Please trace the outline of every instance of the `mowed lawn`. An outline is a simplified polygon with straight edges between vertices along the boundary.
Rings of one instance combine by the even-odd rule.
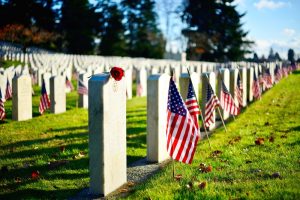
[[[175,162],[175,175],[182,175],[182,178],[174,179],[172,176],[172,165],[169,165],[143,184],[132,187],[128,187],[129,193],[128,199],[300,199],[300,88],[300,72],[296,71],[287,78],[284,78],[280,83],[264,94],[261,100],[253,103],[234,121],[227,124],[227,132],[222,128],[217,129],[210,137],[212,147],[211,151],[207,140],[200,141],[198,145],[193,163],[191,165],[187,165]],[[210,165],[213,170],[205,170]],[[200,164],[207,166],[201,169]]]
[[[200,141],[192,165],[186,165],[179,163],[175,163],[175,173],[183,175],[180,180],[174,180],[172,176],[172,164],[166,167],[143,184],[129,187],[125,198],[132,199],[244,199],[252,198],[257,199],[300,199],[300,139],[298,135],[300,128],[300,78],[300,72],[283,79],[279,84],[263,95],[263,99],[252,104],[234,121],[226,125],[229,132],[225,133],[223,128],[218,128],[210,138],[213,150],[209,148],[207,140]],[[87,109],[76,108],[77,94],[73,92],[67,95],[67,113],[55,115],[48,112],[41,116],[38,112],[39,96],[40,88],[34,87],[36,93],[33,99],[33,119],[22,122],[11,121],[11,100],[5,103],[8,118],[5,123],[0,122],[0,199],[64,199],[74,196],[84,188],[89,187],[88,156],[88,126]],[[146,156],[146,97],[127,100],[127,157],[128,163]],[[198,168],[201,162],[212,166],[212,172],[204,173],[200,172]],[[259,137],[264,138],[264,145],[255,145],[255,140]],[[198,187],[201,182],[207,182],[203,190]]]

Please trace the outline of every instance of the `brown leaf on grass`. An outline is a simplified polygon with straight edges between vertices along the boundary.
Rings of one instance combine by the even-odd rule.
[[[193,182],[192,181],[188,182],[189,183],[185,186],[189,189],[193,189]]]
[[[209,173],[207,172],[212,172],[212,168],[213,169],[211,165],[210,165],[206,167],[206,172]]]
[[[60,146],[59,148],[61,152],[64,152],[65,151],[65,147],[67,146],[62,145],[64,146]]]
[[[21,183],[22,181],[20,177],[17,177],[14,179],[15,183]]]
[[[127,188],[124,188],[120,189],[120,191],[121,193],[125,193],[129,191]]]
[[[236,136],[238,137],[235,137],[228,142],[229,145],[232,145],[239,142],[241,140],[241,136]]]
[[[132,181],[128,181],[127,184],[127,186],[132,187],[136,184]]]
[[[205,163],[201,163],[199,166],[199,171],[201,171],[203,173],[207,173],[211,172],[213,168],[212,167],[211,165],[207,166],[206,165]]]
[[[223,152],[220,150],[216,150],[211,153],[211,157],[216,157],[220,156]]]
[[[275,139],[275,137],[274,136],[270,136],[269,138],[269,142],[272,142],[273,143]]]
[[[281,135],[281,138],[287,138],[287,137],[286,133],[285,135]]]
[[[182,174],[178,174],[174,176],[174,177],[176,181],[180,181],[182,178],[183,177]]]
[[[269,122],[265,122],[264,126],[269,126],[271,124]]]
[[[205,182],[202,182],[198,185],[199,189],[204,190],[207,186],[207,182],[203,181]]]
[[[255,142],[256,145],[263,145],[264,143],[264,138],[260,137],[256,139]]]
[[[82,151],[80,152],[76,155],[73,156],[73,159],[77,159],[85,156],[85,153]]]
[[[34,180],[38,179],[40,176],[40,172],[38,171],[32,171],[31,175],[31,179]]]
[[[54,169],[67,164],[68,163],[70,162],[67,160],[58,160],[60,161],[55,161],[48,163],[49,169],[51,169],[49,170]]]
[[[276,172],[272,174],[271,177],[274,178],[281,178],[281,176],[279,172]]]

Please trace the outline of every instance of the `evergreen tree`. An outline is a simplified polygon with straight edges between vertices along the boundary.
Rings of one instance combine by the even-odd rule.
[[[259,62],[259,59],[257,53],[254,53],[253,56],[253,62]]]
[[[165,46],[165,42],[163,36],[161,32],[157,27],[157,16],[154,10],[155,4],[155,0],[123,0],[122,3],[124,10],[126,23],[125,25],[128,32],[127,37],[129,55],[133,57],[162,58],[164,53]]]
[[[97,22],[97,18],[95,14],[95,9],[90,5],[88,0],[62,0],[60,28],[62,35],[62,45],[63,51],[70,53],[81,54],[89,54],[93,53],[94,47],[94,37],[96,33]]]
[[[102,1],[102,2],[98,4],[99,14],[101,14],[100,19],[99,17],[100,24],[101,24],[99,33],[101,40],[101,42],[99,46],[99,50],[101,55],[127,56],[127,51],[125,38],[124,34],[125,30],[125,28],[122,22],[123,18],[124,18],[123,14],[119,9],[116,3],[110,3],[107,1]]]
[[[288,52],[288,60],[293,63],[295,61],[295,57],[294,59],[295,55],[294,50],[293,49],[289,49]]]
[[[276,52],[274,58],[275,56],[275,61],[281,61],[282,60],[278,52]]]
[[[187,50],[188,58],[194,60],[223,61],[232,60],[234,61],[243,59],[245,54],[250,52],[248,49],[252,43],[252,42],[245,39],[248,33],[243,30],[241,21],[239,20],[245,15],[237,13],[236,6],[232,4],[234,0],[216,0],[212,1],[200,0],[185,0],[182,18],[183,21],[188,24],[188,28],[184,29],[183,33],[188,39]]]
[[[270,48],[268,59],[268,61],[272,62],[275,61],[275,55],[273,49],[274,48]]]

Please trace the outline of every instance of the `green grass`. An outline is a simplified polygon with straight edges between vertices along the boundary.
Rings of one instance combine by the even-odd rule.
[[[175,174],[182,174],[183,178],[178,181],[174,180],[172,176],[172,165],[169,165],[159,173],[155,175],[143,184],[130,188],[128,199],[300,199],[300,139],[299,135],[300,131],[300,74],[298,70],[288,78],[283,79],[280,83],[264,94],[262,100],[252,103],[234,122],[230,122],[227,126],[228,132],[226,133],[223,128],[219,128],[210,136],[210,140],[213,150],[210,150],[207,140],[200,141],[198,145],[194,160],[191,165],[187,165],[175,162]],[[199,163],[204,163],[213,167],[213,171],[208,173],[203,173],[199,171]],[[265,139],[264,145],[256,145],[255,141],[259,136]],[[198,187],[199,183],[205,181],[208,185],[204,190]],[[280,172],[280,178],[276,178],[272,176],[276,172]],[[218,150],[222,152],[218,155],[213,156],[212,152]],[[188,183],[193,186],[191,190],[187,188]],[[268,141],[271,136],[274,138],[274,142]]]
[[[300,73],[291,76],[263,95],[263,99],[254,103],[233,122],[227,125],[228,130],[226,134],[223,128],[217,129],[210,139],[214,150],[222,150],[222,155],[212,158],[207,140],[200,141],[197,150],[193,165],[175,164],[176,174],[182,174],[183,178],[179,181],[174,181],[172,177],[172,168],[170,164],[143,184],[130,188],[128,199],[217,199],[242,198],[267,199],[299,199],[300,184],[299,167],[300,163],[299,138],[298,134],[300,130],[300,97],[297,93],[300,89]],[[66,199],[75,195],[84,188],[89,187],[88,156],[88,125],[87,110],[76,107],[77,96],[76,92],[67,94],[67,112],[56,115],[47,112],[41,116],[38,111],[40,88],[34,86],[35,94],[33,98],[33,119],[22,122],[11,121],[11,100],[5,103],[8,119],[4,122],[0,122],[0,199],[38,199],[42,198],[53,199]],[[134,98],[127,101],[127,161],[131,162],[146,156],[146,97],[141,98]],[[205,174],[198,172],[198,166],[201,162],[213,165],[213,171]],[[256,137],[265,137],[265,145],[257,146],[253,143]],[[205,191],[197,188],[197,181],[205,181],[209,183]],[[37,169],[40,173],[40,178],[36,180],[31,179],[31,173]],[[194,189],[188,190],[185,184],[194,179]],[[270,174],[280,171],[281,179],[270,178]],[[268,142],[268,138],[272,133],[275,138],[275,143]],[[238,136],[242,137],[240,141],[232,142]]]

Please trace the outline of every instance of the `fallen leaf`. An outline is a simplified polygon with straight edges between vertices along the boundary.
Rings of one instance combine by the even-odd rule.
[[[124,193],[128,192],[128,189],[127,188],[122,188],[124,189],[120,189],[121,194],[122,193]]]
[[[207,165],[205,172],[208,172],[206,173],[211,172],[212,172],[212,168],[213,169],[211,165],[209,165],[208,167]]]
[[[256,145],[263,145],[264,143],[264,138],[259,137],[259,138],[256,139],[255,142]]]
[[[61,152],[64,152],[65,150],[65,146],[60,146],[60,148],[59,148]]]
[[[22,182],[20,177],[17,177],[13,180],[15,180],[15,183],[21,183]]]
[[[31,174],[31,178],[34,180],[38,179],[40,176],[40,175],[39,171],[33,171]]]
[[[206,188],[207,184],[207,182],[203,181],[205,182],[202,182],[198,185],[199,189],[203,190],[204,189]]]
[[[223,153],[223,152],[219,150],[216,150],[212,152],[211,155],[213,157],[217,157]]]
[[[281,138],[287,138],[287,135],[281,135]]]
[[[281,176],[279,172],[276,172],[272,174],[271,177],[274,178],[281,178]]]
[[[132,187],[136,184],[132,181],[128,181],[127,185],[130,187]]]
[[[269,138],[269,142],[272,142],[273,143],[275,138],[272,136]]]
[[[173,177],[177,180],[175,181],[180,181],[182,178],[182,174],[178,174]]]
[[[58,167],[62,166],[70,162],[67,160],[60,160],[58,161],[53,161],[48,163],[49,169],[54,169]]]
[[[185,186],[189,189],[193,189],[193,182],[192,181],[188,182],[189,183]]]

